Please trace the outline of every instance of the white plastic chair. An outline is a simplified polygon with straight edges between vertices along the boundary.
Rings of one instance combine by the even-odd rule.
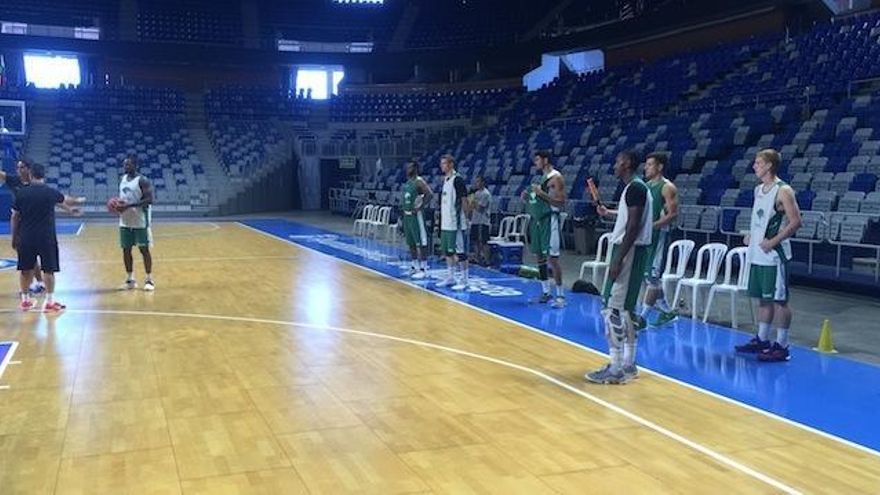
[[[697,253],[697,263],[695,272],[693,277],[680,279],[678,283],[673,301],[677,302],[681,291],[682,287],[689,287],[692,291],[692,303],[691,308],[692,318],[697,318],[697,305],[700,289],[704,287],[710,287],[716,283],[721,264],[728,249],[725,244],[717,243],[710,243],[702,246]]]
[[[377,207],[371,204],[366,204],[361,213],[361,217],[355,220],[353,226],[353,235],[357,236],[366,234],[367,227],[372,218],[374,209]]]
[[[678,282],[684,277],[689,261],[691,255],[695,246],[695,241],[684,239],[676,241],[669,245],[667,252],[666,262],[663,273],[661,277],[661,283],[664,294],[667,298],[670,291],[669,285],[677,286]],[[644,306],[647,296],[647,290],[642,301]],[[672,268],[673,259],[676,264],[674,272]],[[676,300],[670,301],[674,306]]]
[[[508,241],[521,242],[525,242],[528,227],[530,220],[530,216],[526,214],[515,215],[513,231],[508,236]]]
[[[509,235],[513,232],[515,225],[515,216],[506,216],[500,221],[498,235],[494,237],[490,238],[489,243],[494,243],[505,242],[509,241]]]
[[[378,237],[379,229],[385,227],[389,224],[390,220],[391,206],[382,206],[375,210],[374,211],[373,219],[368,224],[369,233],[374,237]]]
[[[591,276],[590,280],[595,285],[597,278],[597,271],[602,270],[606,279],[611,257],[611,248],[610,244],[611,236],[610,232],[601,235],[597,243],[595,260],[583,262],[581,266],[579,279],[584,279],[584,275],[587,269],[591,269]],[[604,290],[605,281],[603,280],[602,286],[597,288],[601,291]]]
[[[747,293],[748,288],[749,266],[746,259],[748,247],[738,247],[728,251],[725,260],[724,281],[720,284],[713,285],[710,289],[703,319],[703,323],[707,321],[716,292],[728,293],[730,296],[730,303],[731,319],[733,328],[738,328],[736,307],[737,295],[741,293]],[[733,280],[733,267],[734,259],[736,259],[739,265],[735,280]],[[746,298],[748,303],[752,321],[754,321],[754,313],[750,299]]]

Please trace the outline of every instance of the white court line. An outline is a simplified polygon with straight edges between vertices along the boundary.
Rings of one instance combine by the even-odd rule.
[[[12,341],[8,341],[6,342],[0,342],[0,344],[10,344],[10,347],[7,353],[4,357],[2,361],[0,361],[0,378],[2,378],[3,374],[10,363],[13,356],[18,346],[18,342]],[[0,387],[1,388],[8,388],[8,386]]]
[[[556,335],[503,316],[435,291],[430,290],[425,286],[416,285],[405,280],[399,279],[373,269],[317,250],[312,248],[259,230],[236,221],[239,226],[264,236],[302,248],[385,278],[390,279],[411,287],[482,313],[499,319],[528,330],[581,349],[596,355],[608,358],[608,354],[578,343],[568,340]],[[753,412],[858,450],[876,457],[880,457],[880,452],[860,444],[764,410],[663,374],[639,365],[639,369],[681,386]]]
[[[154,263],[179,262],[205,262],[228,261],[243,261],[266,260],[296,260],[297,258],[288,255],[286,256],[251,256],[229,257],[210,257],[206,258],[194,257],[161,258],[155,257],[153,259]],[[96,260],[92,259],[86,260],[79,260],[74,259],[65,261],[68,263],[83,264],[118,264],[119,260],[108,260],[104,259]]]
[[[80,222],[79,227],[74,235],[78,237],[84,229],[85,227],[85,222]]]
[[[164,234],[155,234],[151,237],[156,238],[189,237],[211,233],[221,229],[221,226],[214,222],[163,222],[158,224],[154,223],[150,227],[154,227],[157,225],[208,225],[212,228],[201,229],[191,232],[187,232]],[[86,237],[81,238],[81,242],[88,242],[105,241],[106,239],[98,237]],[[113,223],[95,223],[95,225],[104,225],[116,227],[118,226]]]
[[[141,311],[85,309],[84,310],[68,309],[67,313],[114,315],[125,316],[148,316],[172,318],[185,318],[266,324],[271,325],[317,329],[321,330],[376,338],[428,348],[477,359],[529,374],[559,387],[621,415],[636,423],[709,457],[719,463],[765,483],[788,494],[801,495],[800,491],[754,469],[618,406],[535,369],[493,357],[428,342],[385,334],[324,325],[258,318],[221,315]],[[6,309],[0,313],[10,313],[16,311]]]

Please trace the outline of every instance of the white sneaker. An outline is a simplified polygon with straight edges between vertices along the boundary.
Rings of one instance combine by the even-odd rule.
[[[426,275],[425,271],[421,270],[419,270],[411,275],[411,278],[418,280],[426,278],[427,275]]]
[[[132,290],[137,288],[137,284],[135,280],[131,279],[126,281],[120,286],[120,290]]]
[[[462,281],[458,282],[450,288],[454,291],[462,291],[466,290],[468,286],[466,282]]]
[[[446,278],[436,283],[435,287],[446,287],[450,286],[454,284],[454,280],[451,278]]]
[[[143,290],[149,292],[155,291],[155,286],[153,281],[151,280],[146,280],[143,287]]]

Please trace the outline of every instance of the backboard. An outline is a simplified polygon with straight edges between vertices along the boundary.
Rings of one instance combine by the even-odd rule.
[[[0,99],[0,135],[20,136],[25,134],[26,130],[26,105],[24,101],[18,100],[4,100]]]

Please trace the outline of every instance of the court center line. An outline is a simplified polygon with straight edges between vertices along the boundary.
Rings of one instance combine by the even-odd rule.
[[[258,318],[207,314],[117,310],[85,309],[67,309],[66,313],[111,315],[118,316],[148,316],[168,318],[185,318],[262,324],[292,327],[308,328],[381,339],[442,351],[491,363],[528,374],[550,383],[625,417],[638,424],[713,459],[718,463],[733,469],[791,495],[802,495],[800,491],[737,461],[601,398],[571,385],[544,372],[498,358],[424,341],[374,332],[325,325]],[[4,309],[0,313],[12,313],[17,310]]]
[[[361,265],[318,250],[303,244],[299,244],[288,239],[268,233],[240,222],[235,223],[241,227],[256,233],[335,260],[351,266],[397,282],[432,295],[460,305],[506,322],[532,332],[540,334],[563,343],[608,359],[608,354],[579,343],[571,341],[549,332],[528,325],[524,323],[473,305],[436,291],[431,290],[426,286],[417,285],[406,280],[400,279],[366,266]],[[639,365],[639,369],[675,384],[775,420],[858,450],[876,457],[880,457],[880,452],[871,448],[804,424],[709,390],[700,387]]]

